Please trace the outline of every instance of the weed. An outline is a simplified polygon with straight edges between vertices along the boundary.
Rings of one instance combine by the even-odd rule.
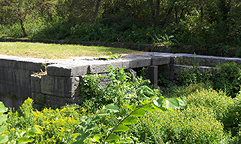
[[[105,58],[108,60],[121,59],[122,55],[123,54],[116,55],[118,54],[113,55],[111,51],[110,54],[108,58]]]
[[[154,37],[152,37],[153,42],[154,46],[159,45],[167,47],[170,47],[176,44],[177,43],[178,43],[176,39],[175,40],[173,35],[168,36],[166,33],[164,36],[161,36],[159,33],[158,36],[154,33]]]

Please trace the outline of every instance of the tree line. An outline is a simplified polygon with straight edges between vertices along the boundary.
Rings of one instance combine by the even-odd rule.
[[[226,43],[230,42],[230,40],[234,40],[234,43],[241,44],[241,21],[240,17],[241,8],[241,4],[240,0],[0,0],[0,24],[6,26],[10,26],[17,23],[21,28],[22,34],[25,38],[28,34],[28,30],[26,30],[27,25],[31,23],[34,24],[45,25],[45,28],[59,24],[71,26],[84,23],[89,25],[98,24],[102,24],[108,27],[115,28],[120,31],[124,31],[130,29],[135,25],[138,29],[153,27],[156,29],[160,29],[176,35],[184,31],[190,36],[194,36],[200,38],[204,38],[203,42],[207,43],[210,41],[217,43],[221,42]]]

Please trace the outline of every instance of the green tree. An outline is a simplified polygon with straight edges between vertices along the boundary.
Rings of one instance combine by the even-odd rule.
[[[23,1],[25,0],[2,0],[2,4],[3,3],[5,7],[5,11],[10,14],[7,16],[15,22],[16,21],[18,21],[20,23],[23,35],[26,36],[27,36],[27,34],[24,26],[24,22],[26,18],[26,16],[34,11],[35,3],[35,1],[29,0]]]

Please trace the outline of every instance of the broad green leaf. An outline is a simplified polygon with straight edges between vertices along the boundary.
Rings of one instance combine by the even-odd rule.
[[[111,134],[106,141],[108,142],[115,141],[119,140],[121,138],[117,135],[113,134]]]
[[[3,102],[0,101],[0,113],[2,113],[6,112],[8,108],[4,106]]]
[[[0,129],[0,133],[5,132],[3,131],[7,130],[7,126],[1,126]]]
[[[20,138],[21,139],[17,142],[22,143],[26,143],[34,141],[34,139],[30,139],[27,137],[24,137]]]
[[[148,104],[140,108],[143,110],[148,111],[155,111],[155,109],[150,105],[152,104]]]
[[[180,108],[179,101],[175,98],[169,98],[165,100],[166,102],[166,108],[171,109],[176,109]]]
[[[101,135],[96,134],[93,138],[93,140],[97,141],[96,142],[100,143],[99,139],[100,140],[101,139]]]
[[[0,117],[0,124],[1,124],[7,120],[7,114],[1,114]]]
[[[145,111],[140,109],[136,111],[131,114],[131,116],[133,116],[142,117],[145,113]]]
[[[114,113],[119,112],[119,107],[113,104],[109,104],[104,108],[110,111],[111,112],[116,112]]]
[[[8,141],[8,136],[3,134],[0,134],[0,143],[4,143]]]
[[[129,130],[130,128],[124,125],[121,124],[117,127],[116,127],[114,131],[117,132],[121,132]]]
[[[163,100],[165,99],[162,98],[160,98],[156,100],[153,100],[154,105],[158,107],[162,107],[163,105]]]
[[[129,116],[129,117],[126,118],[122,123],[126,125],[134,125],[137,121],[138,120],[134,117]]]

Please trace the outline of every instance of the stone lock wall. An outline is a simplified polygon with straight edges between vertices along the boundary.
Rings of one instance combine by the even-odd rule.
[[[236,62],[237,64],[241,64],[241,58],[232,58],[208,56],[185,54],[181,54],[161,53],[153,52],[151,53],[147,53],[140,55],[132,55],[124,57],[119,60],[102,60],[94,58],[77,58],[65,60],[53,60],[30,58],[25,58],[10,56],[0,55],[0,101],[3,101],[7,107],[19,107],[28,96],[34,99],[34,106],[37,107],[44,104],[54,106],[62,106],[66,104],[81,103],[80,98],[80,91],[79,84],[83,76],[92,73],[102,73],[106,71],[109,65],[116,67],[127,69],[149,67],[148,77],[153,84],[157,84],[159,72],[167,79],[172,81],[176,81],[177,76],[183,68],[193,68],[187,65],[196,65],[201,66],[200,69],[204,71],[219,63],[230,62]],[[47,74],[41,75],[37,72],[44,71],[47,66]]]
[[[11,107],[20,106],[27,97],[31,96],[31,76],[29,76],[33,73],[38,72],[42,69],[43,71],[45,67],[42,64],[46,63],[47,61],[42,59],[26,58],[17,57],[11,56],[0,55],[0,100],[4,102],[5,105]]]

